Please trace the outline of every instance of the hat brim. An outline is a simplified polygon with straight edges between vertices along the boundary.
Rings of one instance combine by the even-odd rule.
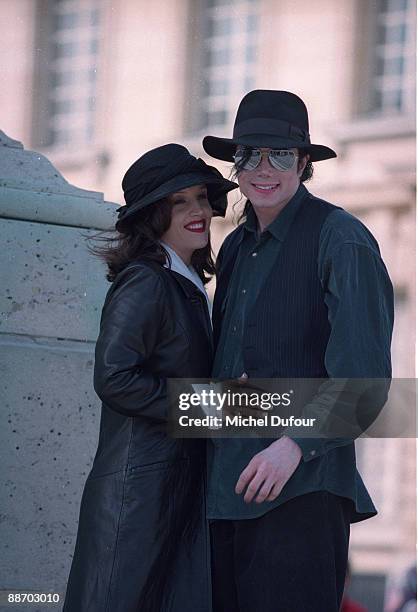
[[[213,136],[206,136],[203,140],[203,147],[206,153],[212,157],[225,161],[234,162],[233,155],[238,145],[257,147],[280,148],[297,148],[305,150],[309,155],[312,162],[320,161],[337,157],[336,152],[327,146],[315,144],[310,144],[302,145],[294,140],[272,135],[248,135],[243,138],[233,139],[221,138]]]
[[[129,205],[124,211],[123,221],[154,203],[172,194],[192,186],[203,184],[206,185],[208,193],[208,199],[214,212],[214,216],[225,216],[227,205],[227,193],[232,190],[238,188],[238,184],[227,179],[208,176],[208,173],[192,172],[176,176],[148,194],[145,197],[134,203]]]

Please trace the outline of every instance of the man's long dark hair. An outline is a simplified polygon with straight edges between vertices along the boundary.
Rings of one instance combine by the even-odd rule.
[[[118,222],[116,230],[111,233],[100,233],[91,238],[89,248],[90,252],[106,262],[108,269],[106,277],[111,283],[116,278],[117,274],[133,261],[138,259],[157,262],[163,265],[170,259],[167,252],[159,241],[161,237],[169,228],[171,221],[171,213],[173,204],[166,198],[150,205],[132,216]],[[208,283],[215,272],[215,266],[212,256],[210,237],[205,247],[194,252],[191,259],[192,264],[204,284]]]

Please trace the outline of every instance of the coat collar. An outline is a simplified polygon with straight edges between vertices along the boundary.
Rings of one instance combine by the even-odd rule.
[[[197,295],[204,297],[204,295],[192,281],[185,277],[181,274],[175,271],[166,268],[167,273],[177,282],[180,287],[187,298],[190,298]]]

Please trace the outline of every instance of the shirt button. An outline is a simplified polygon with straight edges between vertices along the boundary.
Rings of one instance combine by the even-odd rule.
[[[242,292],[242,294],[246,294],[246,289],[243,289]]]
[[[317,453],[315,452],[317,451],[313,450],[311,452],[310,450],[310,455],[313,456]]]
[[[233,331],[236,332],[237,328],[234,324],[233,329]]]
[[[257,256],[257,252],[253,252],[252,255],[252,257],[256,257]]]

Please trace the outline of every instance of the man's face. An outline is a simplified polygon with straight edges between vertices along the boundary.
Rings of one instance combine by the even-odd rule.
[[[284,171],[274,168],[271,164],[268,158],[269,148],[259,148],[263,155],[259,165],[253,170],[242,170],[238,172],[237,178],[241,192],[250,200],[256,212],[269,209],[280,212],[297,191],[300,183],[300,177],[306,164],[307,159],[296,159],[294,166],[289,170]],[[297,149],[289,149],[297,155],[298,153]]]

